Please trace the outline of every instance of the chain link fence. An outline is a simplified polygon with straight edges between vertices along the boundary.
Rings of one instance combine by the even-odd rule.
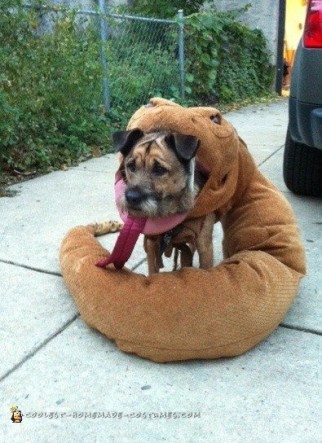
[[[97,0],[97,10],[74,10],[59,6],[44,6],[37,0],[27,4],[24,0],[0,0],[0,128],[0,169],[22,171],[39,170],[46,171],[106,152],[110,149],[109,142],[112,132],[125,127],[130,117],[137,108],[148,101],[151,96],[161,96],[182,103],[194,103],[215,104],[217,100],[223,102],[232,102],[266,93],[271,82],[271,77],[264,37],[257,31],[251,31],[235,21],[233,17],[216,12],[209,15],[205,12],[184,17],[182,10],[175,20],[151,19],[126,15],[117,15],[105,10],[105,0]],[[185,47],[188,56],[184,60]]]
[[[179,64],[183,57],[180,53],[180,30],[177,22],[168,20],[153,20],[140,17],[110,15],[105,22],[107,30],[106,53],[109,93],[104,95],[110,99],[110,106],[126,106],[130,103],[136,106],[146,102],[148,98],[154,95],[161,95],[165,97],[177,97],[183,93],[183,66]]]
[[[182,11],[178,11],[177,20],[165,20],[127,15],[114,14],[106,10],[105,0],[98,0],[98,10],[75,10],[73,14],[81,38],[82,32],[91,28],[96,36],[99,47],[99,55],[101,66],[101,102],[107,111],[111,112],[125,108],[128,112],[147,102],[151,96],[161,96],[169,98],[184,98],[184,19]],[[41,16],[41,24],[38,28],[38,32],[44,34],[50,34],[57,25],[70,10],[59,6],[40,6],[29,3],[22,4],[26,9],[38,11]]]

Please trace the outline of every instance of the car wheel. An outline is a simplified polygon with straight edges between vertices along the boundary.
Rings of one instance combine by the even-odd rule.
[[[285,185],[293,192],[297,194],[318,197],[322,197],[322,150],[310,147],[304,144],[298,143],[291,139],[289,130],[288,129],[285,144],[283,170]]]

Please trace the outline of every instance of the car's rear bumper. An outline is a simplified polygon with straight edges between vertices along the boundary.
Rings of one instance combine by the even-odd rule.
[[[298,101],[295,97],[290,97],[289,104],[289,128],[291,137],[294,141],[314,147],[322,150],[322,106]]]

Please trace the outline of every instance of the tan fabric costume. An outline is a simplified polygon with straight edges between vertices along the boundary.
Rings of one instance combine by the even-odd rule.
[[[153,106],[140,108],[131,118],[127,129],[139,128],[145,131],[163,130],[197,136],[201,141],[197,156],[198,161],[211,171],[209,178],[188,218],[191,224],[195,218],[197,225],[205,214],[214,212],[223,225],[224,235],[223,247],[225,258],[223,262],[209,270],[185,268],[175,272],[160,273],[147,277],[127,270],[117,271],[110,265],[107,270],[94,267],[97,261],[108,254],[95,239],[90,227],[78,227],[71,230],[62,243],[60,257],[63,276],[85,322],[115,341],[120,349],[159,362],[193,359],[235,356],[245,352],[266,337],[278,326],[294,299],[300,279],[305,273],[305,262],[304,251],[292,210],[284,197],[258,170],[244,143],[239,139],[235,130],[214,108],[185,108],[163,99],[155,98],[151,100]]]

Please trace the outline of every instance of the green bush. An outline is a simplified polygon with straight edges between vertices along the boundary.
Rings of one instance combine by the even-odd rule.
[[[189,15],[193,13],[198,12],[200,7],[204,4],[204,0],[161,0],[157,1],[145,0],[131,0],[130,4],[130,8],[127,7],[131,12],[136,14],[145,16],[163,18],[172,18],[176,15],[178,10],[183,9],[185,15]],[[120,8],[124,10],[124,7]]]
[[[74,12],[54,14],[53,32],[45,34],[39,32],[41,16],[39,11],[23,9],[18,0],[3,0],[0,7],[0,39],[2,43],[0,50],[0,157],[3,168],[25,170],[35,169],[40,171],[58,167],[63,163],[70,164],[77,159],[86,158],[91,152],[93,146],[104,146],[110,129],[101,107],[101,65],[99,59],[99,47],[90,25],[81,31],[82,24],[76,21]]]
[[[110,20],[109,27],[112,31],[108,39],[106,50],[111,101],[111,111],[107,114],[102,104],[102,72],[100,56],[100,41],[96,23],[80,23],[75,11],[67,12],[59,9],[50,16],[53,21],[51,32],[43,33],[39,31],[43,14],[48,18],[48,13],[21,7],[21,0],[4,0],[0,6],[0,40],[7,43],[0,48],[0,168],[4,170],[35,171],[40,172],[58,168],[63,164],[67,166],[90,156],[95,152],[107,152],[110,148],[110,136],[112,131],[125,126],[130,116],[136,108],[154,95],[177,96],[179,87],[178,64],[174,55],[176,44],[172,30],[166,39],[159,38],[154,27],[153,41],[146,36],[151,34],[146,24],[141,24],[134,33],[135,24]]]
[[[120,23],[111,21],[110,30],[112,25],[116,26],[116,32],[110,35],[107,44],[107,56],[109,67],[109,76],[111,103],[111,107],[118,114],[127,109],[128,117],[139,106],[146,102],[152,95],[160,95],[171,98],[179,95],[179,64],[176,56],[177,42],[177,26],[173,24],[162,24],[147,22],[134,22],[125,20]]]
[[[236,21],[234,16],[215,11],[193,14],[185,19],[186,69],[186,101],[181,101],[179,95],[179,78],[177,30],[175,25],[147,24],[111,19],[109,25],[109,34],[106,50],[111,101],[111,110],[107,113],[102,103],[102,72],[100,56],[100,43],[96,21],[91,22],[81,18],[73,11],[68,12],[60,10],[51,14],[51,32],[42,32],[42,18],[50,16],[39,9],[26,9],[21,6],[22,0],[2,0],[0,6],[0,121],[0,171],[42,172],[73,164],[96,153],[103,153],[109,151],[111,131],[120,128],[124,128],[133,111],[152,96],[157,95],[175,99],[184,104],[208,104],[234,102],[266,94],[270,89],[272,74],[264,39],[260,31],[253,31]],[[200,2],[192,1],[190,5],[193,11]]]
[[[257,98],[270,93],[273,79],[273,69],[269,62],[269,52],[266,45],[266,41],[261,31],[253,30],[236,20],[236,13],[223,13],[216,10],[194,14],[186,18],[186,79],[188,84],[186,90],[188,96],[202,103],[213,102],[225,103],[242,101]]]

